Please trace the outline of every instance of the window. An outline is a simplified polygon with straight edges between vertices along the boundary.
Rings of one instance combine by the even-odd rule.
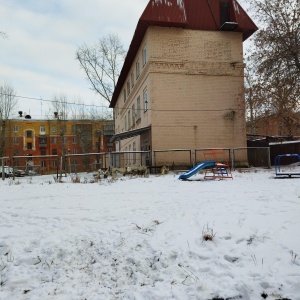
[[[67,144],[67,137],[64,136],[62,140],[63,144]]]
[[[43,125],[41,126],[40,127],[40,132],[41,134],[45,134],[46,130],[44,125]]]
[[[57,161],[58,160],[53,160],[52,162],[52,166],[56,168],[58,166]]]
[[[61,128],[60,132],[61,130],[61,133],[65,133],[66,131],[66,125],[62,125]]]
[[[132,111],[128,110],[128,129],[132,128],[131,127],[131,112]]]
[[[129,164],[131,164],[131,153],[128,154]],[[131,152],[131,145],[129,145],[129,152]]]
[[[52,137],[52,144],[56,144],[57,142],[57,138],[56,137]]]
[[[145,113],[148,109],[148,102],[147,89],[145,89],[143,93],[144,108]]]
[[[140,75],[140,64],[138,60],[136,63],[136,79],[138,79]]]
[[[125,115],[125,131],[129,130],[128,129],[127,119],[127,115]]]
[[[57,155],[58,151],[57,153],[57,149],[52,149],[52,155]]]
[[[27,149],[30,150],[32,149],[32,143],[27,143]]]
[[[72,136],[72,144],[76,144],[77,142],[77,137],[76,136]]]
[[[17,137],[13,137],[13,143],[14,145],[18,145],[19,143],[19,139]]]
[[[46,149],[41,149],[41,155],[46,155]]]
[[[133,104],[132,107],[132,126],[134,126],[135,122],[135,113],[136,115],[135,108],[135,104]]]
[[[134,85],[134,74],[132,71],[131,76],[131,87],[135,86]]]
[[[128,80],[127,85],[127,97],[130,93],[130,83]]]
[[[19,127],[16,125],[14,125],[13,128],[13,132],[18,132],[19,131]]]
[[[46,168],[46,161],[41,161],[41,168]]]
[[[133,164],[137,163],[136,162],[136,152],[135,154],[136,148],[136,142],[133,142],[133,152],[134,150],[133,157]]]
[[[126,89],[124,87],[123,94],[124,102],[126,102]]]
[[[75,147],[73,150],[73,154],[77,154],[77,149]]]
[[[145,66],[147,62],[147,49],[145,45],[142,52],[142,54],[143,66]]]
[[[26,133],[26,137],[28,138],[32,138],[33,136],[33,134],[31,130],[28,130]]]
[[[39,143],[40,145],[44,145],[47,144],[46,138],[42,137],[40,138],[39,139]]]
[[[138,121],[141,117],[141,112],[140,99],[140,95],[137,99],[137,119]]]
[[[56,132],[56,126],[51,126],[51,130],[52,132]]]
[[[72,125],[72,133],[76,133],[76,125]]]

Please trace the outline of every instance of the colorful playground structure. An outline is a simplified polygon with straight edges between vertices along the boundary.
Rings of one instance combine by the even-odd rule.
[[[232,178],[231,170],[229,165],[225,158],[225,151],[221,149],[219,150],[212,150],[202,151],[205,158],[205,161],[197,164],[187,172],[180,175],[178,179],[186,180],[192,176],[203,170],[205,170],[204,179],[223,179]],[[210,160],[207,158],[214,158]]]
[[[300,176],[300,170],[295,172],[294,173],[291,169],[285,170],[287,169],[283,170],[281,166],[281,158],[286,157],[294,157],[298,158],[298,159],[300,163],[300,155],[298,154],[281,154],[283,155],[278,155],[275,160],[275,173],[277,178],[281,178],[285,176],[287,176],[290,178],[293,176]],[[300,164],[299,165],[300,167]]]

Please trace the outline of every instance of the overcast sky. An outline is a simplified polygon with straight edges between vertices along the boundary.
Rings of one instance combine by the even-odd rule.
[[[0,85],[4,81],[9,82],[14,88],[19,96],[49,100],[56,94],[63,93],[67,95],[70,101],[79,98],[90,104],[102,105],[99,96],[92,92],[75,56],[77,48],[83,44],[93,44],[98,38],[110,33],[118,34],[127,50],[130,43],[139,18],[147,4],[149,0],[7,0],[0,0],[0,31],[4,31],[8,35],[7,39],[0,38]],[[49,102],[19,98],[19,105],[14,115],[16,118],[18,109],[28,113],[34,118],[41,118],[49,109]],[[245,0],[239,0],[240,4],[245,7]]]

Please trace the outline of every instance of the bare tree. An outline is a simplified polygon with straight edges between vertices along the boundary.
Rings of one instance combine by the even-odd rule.
[[[251,4],[256,12],[256,17],[261,21],[261,28],[255,36],[254,38],[255,52],[254,56],[258,62],[258,68],[259,72],[264,73],[268,76],[272,75],[273,71],[280,68],[283,76],[290,74],[298,76],[300,75],[300,5],[299,0],[271,0],[251,0]]]
[[[294,115],[299,110],[300,98],[299,100],[300,82],[300,9],[299,0],[275,0],[271,1],[267,0],[249,0],[256,13],[256,18],[260,21],[261,28],[253,38],[254,44],[249,60],[251,72],[246,72],[245,82],[246,84],[246,100],[248,100],[251,121],[254,126],[256,116],[267,116],[271,115],[277,119],[279,128],[285,127],[283,131],[292,134],[292,127],[300,125],[295,123]]]
[[[117,83],[122,65],[123,64],[126,52],[118,35],[112,34],[102,37],[95,45],[90,46],[84,45],[79,48],[76,53],[76,58],[79,62],[81,67],[84,71],[92,89],[104,99],[110,103],[113,92]]]
[[[255,135],[256,131],[256,123],[257,119],[263,112],[264,108],[263,101],[264,97],[262,94],[262,90],[259,78],[257,76],[255,73],[255,69],[253,69],[253,66],[250,62],[245,69],[245,92],[246,110],[246,114],[247,120],[250,124],[250,133]]]
[[[57,93],[52,99],[52,107],[57,118],[58,118],[61,120],[66,120],[68,119],[69,109],[68,97],[65,94],[61,93]]]
[[[5,153],[5,139],[7,132],[7,123],[10,117],[12,112],[15,108],[18,102],[16,97],[16,93],[14,89],[11,85],[7,83],[3,83],[0,87],[0,141],[0,157],[3,157]]]

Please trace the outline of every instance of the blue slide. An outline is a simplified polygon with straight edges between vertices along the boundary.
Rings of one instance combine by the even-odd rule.
[[[207,161],[198,164],[191,169],[187,172],[179,176],[179,179],[187,179],[192,176],[196,174],[201,170],[207,167],[215,167],[216,164],[215,161]]]

